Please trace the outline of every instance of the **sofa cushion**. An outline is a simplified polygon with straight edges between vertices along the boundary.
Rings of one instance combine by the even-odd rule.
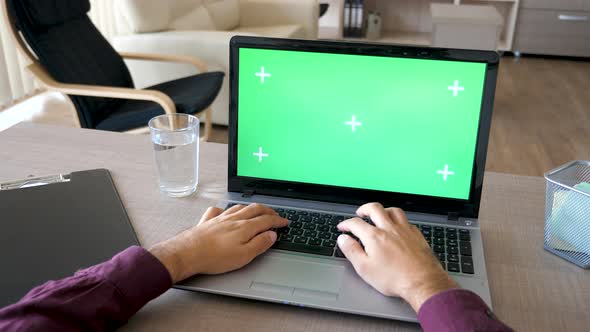
[[[167,29],[171,18],[171,10],[169,1],[153,0],[116,0],[121,2],[118,4],[120,5],[121,13],[125,18],[129,25],[132,33],[141,33],[162,31]]]
[[[181,17],[185,15],[190,11],[195,8],[203,5],[203,0],[160,0],[168,3],[171,8],[171,14],[173,19]]]
[[[303,27],[299,25],[276,25],[274,26],[252,27],[240,27],[231,31],[237,34],[243,33],[247,33],[265,37],[284,38],[305,38],[305,31]]]
[[[235,28],[239,25],[240,19],[240,4],[239,0],[204,0],[204,3],[215,24],[216,29],[221,30],[231,30]]]
[[[215,30],[215,25],[207,9],[203,6],[197,6],[184,15],[180,17],[175,19],[170,23],[169,28],[171,30]]]

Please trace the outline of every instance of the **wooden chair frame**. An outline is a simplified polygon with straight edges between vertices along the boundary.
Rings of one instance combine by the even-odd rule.
[[[154,90],[142,90],[127,88],[91,85],[71,84],[58,82],[47,72],[30,49],[21,35],[17,30],[14,22],[8,13],[6,0],[0,0],[4,17],[8,25],[8,31],[19,50],[30,63],[27,68],[47,90],[59,92],[68,95],[121,99],[150,101],[159,104],[164,110],[166,114],[172,114],[176,113],[176,108],[175,104],[170,97],[162,92]],[[209,71],[206,64],[198,58],[187,56],[156,54],[132,53],[121,52],[120,55],[125,59],[132,60],[155,61],[160,61],[193,64],[201,73]],[[202,139],[204,141],[209,141],[212,129],[212,109],[210,106],[204,111],[205,119],[205,129]],[[149,128],[144,127],[127,131],[127,133],[143,134],[149,132]],[[77,127],[81,127],[78,112],[73,111]]]

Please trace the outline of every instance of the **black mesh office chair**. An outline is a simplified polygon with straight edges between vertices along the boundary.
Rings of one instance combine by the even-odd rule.
[[[191,114],[205,112],[205,131],[203,139],[208,140],[211,131],[212,112],[210,106],[221,88],[224,72],[208,72],[205,64],[194,57],[129,53],[117,53],[92,23],[87,14],[90,9],[89,0],[1,0],[8,24],[17,45],[23,53],[32,63],[28,68],[41,83],[50,90],[61,92],[70,97],[76,109],[76,117],[81,127],[113,131],[139,132],[148,131],[145,127],[151,118],[160,114],[177,112]],[[123,59],[181,62],[193,64],[199,69],[200,74],[159,84],[143,90],[136,90],[129,71]]]

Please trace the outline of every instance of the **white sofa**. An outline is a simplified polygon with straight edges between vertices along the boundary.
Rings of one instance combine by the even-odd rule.
[[[319,8],[319,0],[116,0],[115,4],[117,31],[117,36],[113,40],[114,47],[121,52],[134,52],[168,54],[193,56],[204,60],[210,71],[217,70],[224,71],[226,75],[220,94],[212,106],[214,123],[228,125],[229,75],[229,41],[233,35],[254,35],[285,38],[298,38],[313,39],[317,38]],[[142,88],[162,82],[192,75],[197,73],[194,66],[177,64],[134,61],[128,61],[128,65],[137,88]]]

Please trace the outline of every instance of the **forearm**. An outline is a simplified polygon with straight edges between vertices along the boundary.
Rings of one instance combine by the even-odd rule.
[[[418,318],[422,327],[425,332],[435,331],[440,332],[486,331],[505,332],[514,331],[503,323],[499,321],[483,301],[475,294],[469,291],[460,289],[452,289],[433,296],[422,305],[418,313]]]
[[[145,304],[171,287],[170,275],[164,266],[150,253],[139,247],[131,247],[106,262],[78,272],[74,276],[58,281],[51,281],[34,289],[16,304],[0,310],[0,330],[41,330],[48,331],[55,330],[64,331],[77,330],[97,331],[112,330],[122,325]]]

